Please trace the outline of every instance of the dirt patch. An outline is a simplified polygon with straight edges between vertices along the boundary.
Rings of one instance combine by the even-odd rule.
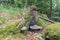
[[[27,39],[25,40],[40,40],[36,38],[36,35],[40,33],[44,36],[43,37],[42,36],[43,40],[45,40],[45,30],[41,30],[33,32],[29,31],[27,34]]]
[[[1,40],[22,40],[22,39],[16,36],[14,36],[14,37],[10,35],[5,38]]]

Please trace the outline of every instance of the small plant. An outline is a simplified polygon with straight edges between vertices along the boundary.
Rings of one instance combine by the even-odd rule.
[[[42,34],[37,34],[36,37],[40,40],[42,40]]]

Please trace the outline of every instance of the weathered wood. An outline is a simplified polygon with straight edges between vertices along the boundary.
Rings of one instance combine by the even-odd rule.
[[[30,10],[31,8],[30,13],[33,18],[34,23],[37,24],[38,16],[37,7],[35,5],[31,5]]]
[[[48,21],[52,23],[53,23],[55,22],[51,20],[43,17],[41,16],[38,17],[44,20]]]
[[[27,30],[28,30],[30,25],[32,21],[32,17],[31,16],[29,20],[26,25],[26,26],[21,28],[22,31]]]
[[[32,15],[26,25],[26,27],[30,26],[30,25],[33,20],[33,18]]]

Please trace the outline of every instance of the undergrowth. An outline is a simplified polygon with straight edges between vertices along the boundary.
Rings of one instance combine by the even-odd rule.
[[[0,24],[4,24],[5,22],[6,21],[11,18],[15,16],[16,16],[21,13],[23,8],[14,7],[10,6],[6,7],[3,5],[1,5],[0,8],[0,16],[1,14],[0,19]]]
[[[60,39],[60,23],[56,23],[54,24],[48,25],[48,27],[46,27],[46,33],[51,39],[58,40]]]
[[[20,36],[20,38],[24,38],[25,37],[24,34],[23,35],[20,31],[22,30],[20,30],[22,26],[23,28],[23,25],[20,25],[18,29],[16,25],[18,25],[16,24],[20,22],[20,20],[17,20],[8,24],[6,22],[5,27],[6,28],[0,28],[0,40],[5,37],[9,35],[14,35],[12,36],[17,35],[19,34]],[[24,25],[24,22],[23,23]]]

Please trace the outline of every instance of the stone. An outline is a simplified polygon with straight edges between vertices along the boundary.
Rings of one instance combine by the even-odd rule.
[[[22,27],[21,30],[24,31],[28,29],[27,27]]]
[[[34,25],[29,27],[31,28],[29,29],[35,29],[33,30],[37,29],[35,30],[40,29],[44,29],[40,26]]]

